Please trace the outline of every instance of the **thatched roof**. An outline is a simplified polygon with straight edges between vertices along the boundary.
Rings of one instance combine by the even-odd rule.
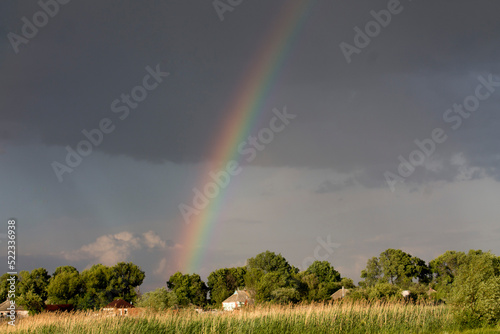
[[[253,301],[248,292],[243,290],[236,290],[233,295],[230,296],[230,297],[223,301],[223,303],[233,303],[237,302],[244,303],[253,303]]]
[[[7,300],[1,303],[0,306],[0,311],[2,312],[9,311],[8,308],[10,305],[10,301],[8,298]],[[25,311],[24,307],[18,304],[16,304],[16,311]]]
[[[107,308],[134,308],[134,306],[126,301],[122,299],[116,299],[104,307]]]
[[[343,298],[348,294],[350,293],[350,290],[348,289],[340,289],[331,295],[331,297],[334,301],[335,300]]]

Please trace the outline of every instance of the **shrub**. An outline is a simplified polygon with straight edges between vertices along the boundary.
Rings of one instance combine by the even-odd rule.
[[[456,319],[463,327],[474,327],[483,324],[494,324],[500,321],[500,259],[492,254],[472,251],[467,256],[466,262],[460,269],[453,283],[451,294],[451,302],[453,306]]]

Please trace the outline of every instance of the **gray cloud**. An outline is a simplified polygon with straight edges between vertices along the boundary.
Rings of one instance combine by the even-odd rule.
[[[271,142],[229,187],[224,211],[218,219],[217,243],[208,250],[204,271],[240,262],[268,248],[282,252],[296,265],[312,252],[316,236],[334,232],[342,246],[333,261],[355,276],[368,258],[388,247],[404,247],[427,259],[448,248],[494,244],[483,235],[498,216],[492,199],[498,198],[495,181],[500,181],[499,91],[494,94],[455,131],[443,119],[444,112],[474,92],[478,76],[499,75],[500,3],[491,1],[400,1],[405,9],[348,64],[339,47],[340,42],[353,43],[355,25],[361,27],[372,18],[369,11],[387,8],[387,0],[349,2],[312,1],[309,16],[299,30],[263,103],[252,134],[269,124],[273,108],[286,108],[298,117]],[[5,1],[0,3],[0,81],[0,186],[5,190],[0,196],[0,209],[19,219],[25,267],[75,263],[81,268],[99,261],[110,263],[125,259],[140,260],[158,285],[181,267],[176,253],[184,230],[176,205],[189,201],[223,126],[235,110],[228,110],[248,78],[248,71],[264,52],[266,42],[290,4],[288,0],[244,2],[221,23],[210,1],[105,2],[97,0],[71,1],[15,55],[6,37],[9,32],[20,33],[23,16],[29,17],[40,8],[37,2]],[[83,137],[82,130],[96,128],[102,118],[111,118],[116,128],[65,181],[59,185],[50,164],[65,158],[67,144],[74,148]],[[399,154],[406,158],[416,148],[414,140],[427,138],[436,127],[445,129],[448,139],[393,194],[388,191],[384,171],[397,172]],[[148,67],[157,65],[170,74],[123,122],[111,109],[111,102],[141,83]],[[481,220],[478,230],[467,228]],[[475,217],[468,216],[473,201]],[[423,228],[430,233],[416,231],[415,225]],[[244,243],[233,236],[245,235]],[[386,236],[377,240],[367,240],[374,236]],[[142,234],[151,229],[159,234]]]
[[[94,1],[87,4],[73,3],[62,8],[60,13],[16,56],[4,43],[1,110],[0,120],[5,126],[0,136],[17,142],[29,137],[49,145],[74,146],[82,139],[81,130],[95,128],[102,117],[117,119],[110,109],[110,103],[140,82],[146,66],[161,63],[162,69],[173,74],[137,108],[97,149],[113,155],[120,154],[147,161],[200,162],[206,159],[215,133],[220,132],[227,108],[248,65],[259,52],[262,41],[285,6],[285,2],[246,4],[221,24],[209,3],[203,4],[160,2],[141,5],[127,0],[119,5]],[[371,19],[369,11],[385,9],[386,1],[363,1],[347,6],[324,2],[316,2],[275,87],[263,111],[285,104],[300,116],[296,123],[254,163],[259,165],[325,167],[343,172],[358,171],[360,181],[369,186],[383,184],[382,172],[397,165],[397,156],[412,151],[413,139],[427,136],[435,126],[442,126],[441,113],[469,93],[475,79],[470,73],[498,73],[497,56],[498,23],[495,14],[500,6],[490,1],[471,2],[466,1],[402,3],[405,9],[348,66],[338,46],[341,41],[352,42],[355,26],[362,26]],[[464,153],[474,165],[484,168],[488,174],[498,176],[498,160],[490,159],[500,139],[495,126],[500,119],[494,108],[500,98],[499,94],[493,98],[467,130],[454,134],[453,142],[467,142]],[[10,4],[18,15],[28,15],[36,10],[37,6]],[[454,170],[425,177],[416,175],[412,178],[417,182],[435,178],[451,179]],[[20,19],[9,15],[4,31],[19,31]],[[448,159],[456,152],[452,143],[440,148],[440,155]],[[487,145],[483,139],[485,133],[489,133]],[[451,11],[457,15],[443,15]],[[61,149],[61,160],[66,152]]]
[[[138,250],[145,249],[166,249],[167,243],[160,238],[154,231],[148,231],[139,236],[133,234],[127,231],[124,231],[113,235],[104,235],[97,238],[95,242],[83,246],[77,250],[63,252],[63,256],[66,260],[75,261],[80,261],[85,260],[91,263],[100,263],[111,266],[116,264],[116,263],[129,260],[131,253]]]

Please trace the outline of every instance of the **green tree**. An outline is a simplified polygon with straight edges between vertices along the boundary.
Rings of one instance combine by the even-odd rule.
[[[129,263],[121,262],[110,268],[110,278],[107,290],[109,292],[113,295],[113,299],[118,297],[129,302],[135,302],[137,295],[135,289],[142,284],[146,274],[136,265],[130,262]]]
[[[159,311],[165,310],[174,306],[177,305],[177,298],[174,292],[169,291],[163,287],[150,292],[148,292],[139,297],[136,304],[140,307],[144,307]]]
[[[79,271],[74,267],[72,266],[59,266],[61,267],[57,267],[52,276],[53,277],[61,273],[67,272],[70,273],[74,273]]]
[[[18,280],[19,279],[17,275],[11,275],[6,273],[0,277],[0,301],[5,301],[8,297],[8,295],[11,283],[10,278],[13,277],[16,286],[17,288]]]
[[[321,299],[319,295],[319,290],[318,288],[319,284],[319,280],[315,274],[310,274],[304,271],[297,275],[300,280],[305,287],[305,289],[299,290],[302,292],[301,297],[302,300],[311,301],[317,301]]]
[[[80,274],[85,286],[84,288],[85,294],[78,299],[78,309],[96,309],[105,306],[115,298],[112,292],[108,290],[108,285],[111,275],[111,269],[105,265],[97,264],[86,270],[85,270]]]
[[[255,257],[247,260],[247,268],[250,269],[256,268],[264,271],[264,273],[277,272],[283,275],[290,275],[295,271],[292,267],[284,257],[280,254],[275,254],[274,252],[266,251],[259,254]]]
[[[379,259],[382,269],[385,278],[392,284],[403,284],[411,282],[412,277],[416,276],[416,271],[413,265],[412,260],[412,256],[398,249],[388,249],[381,253]]]
[[[368,289],[368,298],[371,299],[378,299],[378,300],[382,299],[387,300],[393,298],[401,298],[400,289],[396,286],[393,284],[386,282],[379,282],[372,287]]]
[[[84,295],[84,283],[77,269],[71,266],[65,266],[61,267],[58,267],[49,281],[49,284],[47,288],[48,296],[47,302],[51,304],[77,304],[79,298]]]
[[[362,282],[364,286],[368,287],[373,286],[378,282],[381,280],[383,274],[382,269],[382,268],[377,257],[373,257],[367,261],[367,264],[366,269],[362,270],[361,274],[361,278],[365,278],[364,282]]]
[[[300,295],[298,291],[294,288],[279,288],[272,291],[272,299],[276,302],[282,304],[296,303],[300,301]]]
[[[44,310],[45,303],[41,296],[37,294],[30,290],[29,290],[25,292],[24,292],[16,299],[16,303],[17,303],[25,307],[28,311],[30,315],[33,315],[39,313]]]
[[[432,274],[430,268],[426,263],[425,261],[417,257],[412,257],[412,264],[415,268],[413,277],[417,278],[419,283],[426,284],[430,283],[432,279]]]
[[[355,286],[353,280],[349,278],[345,277],[341,279],[340,285],[348,289],[352,289],[356,287]]]
[[[179,305],[186,306],[192,304],[200,306],[204,306],[207,302],[207,298],[208,288],[204,282],[203,282],[198,274],[184,274],[177,272],[168,279],[167,284],[167,288],[174,292],[177,297]]]
[[[210,300],[213,305],[221,305],[222,301],[232,295],[236,289],[243,288],[245,284],[244,279],[246,272],[246,268],[242,267],[236,268],[225,268],[216,270],[211,273],[208,277],[207,283],[210,293]]]
[[[20,279],[18,286],[19,304],[24,306],[32,314],[42,311],[48,295],[47,292],[50,276],[45,268],[37,268],[30,272],[26,271],[21,271],[19,275]]]
[[[341,276],[328,261],[315,261],[307,268],[306,272],[310,274],[315,274],[319,281],[320,282],[340,282]]]
[[[286,259],[280,254],[275,254],[274,252],[266,251],[252,258],[247,260],[247,272],[244,279],[247,289],[255,299],[258,302],[272,301],[277,302],[284,301],[283,295],[284,290],[274,293],[277,289],[294,289],[300,295],[303,289],[303,284],[297,274],[298,269],[290,265]],[[296,296],[295,291],[292,295]],[[290,292],[293,290],[285,290]],[[295,300],[295,297],[290,300]]]
[[[251,269],[247,269],[246,273],[244,276],[245,287],[252,297],[255,297],[257,290],[257,288],[262,278],[265,274],[265,273],[262,269],[258,268],[249,268]]]
[[[256,302],[262,302],[269,301],[273,300],[273,292],[278,289],[283,288],[289,287],[287,277],[283,276],[280,272],[274,271],[276,272],[270,272],[263,275],[257,286],[255,298]]]
[[[467,255],[464,262],[460,266],[456,274],[452,285],[450,301],[454,308],[454,311],[458,321],[464,325],[473,327],[482,324],[494,324],[500,321],[500,258],[489,252],[485,253],[471,250]]]
[[[311,264],[307,270],[299,275],[301,281],[307,285],[307,296],[304,296],[307,301],[320,301],[329,300],[334,292],[342,287],[341,276],[328,261],[316,261]]]
[[[465,263],[466,255],[464,252],[450,251],[446,251],[446,252],[433,260],[429,263],[430,269],[433,275],[433,282],[435,285],[435,289],[444,297],[448,294],[450,290],[455,277],[456,276],[461,265]]]
[[[361,284],[368,287],[373,286],[378,283],[388,282],[395,285],[406,288],[410,286],[413,279],[417,279],[421,283],[426,283],[430,281],[431,273],[429,268],[423,260],[413,256],[398,249],[387,249],[386,251],[382,252],[378,258],[374,257],[368,261],[366,269],[361,272],[361,277],[366,280]]]

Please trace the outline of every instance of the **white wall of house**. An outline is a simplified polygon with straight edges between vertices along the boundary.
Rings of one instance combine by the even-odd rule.
[[[234,309],[242,306],[242,303],[238,302],[232,302],[228,303],[223,303],[223,309],[226,311],[230,311],[234,310]]]

